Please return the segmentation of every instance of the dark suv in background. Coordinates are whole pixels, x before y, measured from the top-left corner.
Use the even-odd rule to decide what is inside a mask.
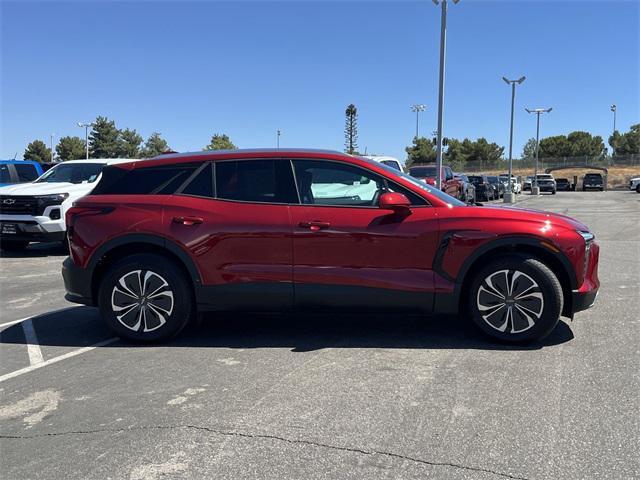
[[[587,173],[583,179],[582,191],[595,190],[604,191],[604,181],[603,176],[599,173]]]
[[[496,191],[493,185],[489,181],[486,175],[468,175],[469,182],[473,184],[475,191],[476,200],[487,201],[496,199]]]

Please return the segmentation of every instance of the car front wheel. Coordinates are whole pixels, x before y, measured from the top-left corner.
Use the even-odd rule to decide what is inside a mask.
[[[99,307],[102,318],[117,335],[125,339],[137,342],[156,342],[166,340],[178,334],[188,322],[194,311],[194,302],[189,280],[180,268],[170,260],[161,256],[150,254],[135,254],[117,261],[108,271],[99,288]]]
[[[563,294],[561,286],[557,278],[547,266],[534,257],[519,255],[510,255],[487,265],[480,270],[473,279],[468,299],[468,307],[474,322],[483,332],[499,340],[509,342],[526,342],[545,338],[556,326],[563,308]]]

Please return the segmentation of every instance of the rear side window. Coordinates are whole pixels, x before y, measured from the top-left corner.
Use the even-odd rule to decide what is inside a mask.
[[[155,194],[164,195],[173,194],[197,168],[199,164],[181,164],[159,167],[145,167],[128,170],[115,167],[104,168],[103,177],[91,194],[97,195],[121,195],[144,194]]]
[[[29,182],[34,180],[38,177],[38,173],[35,166],[31,164],[15,164],[14,166],[16,169],[18,176],[19,182]]]
[[[214,162],[215,168],[216,197],[222,199],[250,202],[269,203],[298,203],[297,194],[289,161],[281,160],[243,160],[239,161],[222,161]]]
[[[179,193],[181,194],[205,197],[214,197],[213,185],[212,166],[209,162],[202,170],[194,174],[195,175]]]

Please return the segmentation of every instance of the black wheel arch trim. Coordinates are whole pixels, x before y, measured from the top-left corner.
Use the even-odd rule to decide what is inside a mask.
[[[187,252],[176,243],[164,237],[151,234],[145,234],[138,233],[134,234],[126,234],[112,239],[104,243],[93,253],[88,262],[87,267],[92,279],[93,273],[100,260],[106,254],[110,251],[116,248],[127,244],[136,243],[145,243],[166,249],[180,259],[189,273],[195,287],[201,285],[201,276],[195,264]]]
[[[515,247],[521,245],[530,246],[544,251],[560,262],[570,282],[570,289],[574,290],[578,288],[574,269],[566,256],[561,252],[555,252],[541,244],[547,239],[525,235],[512,235],[491,240],[475,249],[472,253],[463,263],[455,278],[448,274],[441,266],[452,237],[465,231],[476,232],[476,230],[451,230],[444,233],[438,246],[433,264],[434,272],[443,278],[454,283],[454,292],[452,297],[444,295],[441,302],[436,301],[436,310],[439,303],[442,310],[451,311],[459,301],[463,284],[474,263],[482,256],[493,250],[505,247]]]

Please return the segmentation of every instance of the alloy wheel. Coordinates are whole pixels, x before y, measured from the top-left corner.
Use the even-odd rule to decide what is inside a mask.
[[[127,273],[120,277],[113,289],[111,295],[111,307],[118,321],[126,328],[137,332],[151,332],[163,326],[174,309],[174,295],[167,282],[161,275],[149,270],[136,270]]]
[[[492,273],[485,278],[480,285],[477,294],[476,302],[482,318],[489,326],[498,331],[505,333],[517,334],[531,329],[541,317],[544,309],[544,299],[541,288],[533,278],[519,270],[501,270]]]

